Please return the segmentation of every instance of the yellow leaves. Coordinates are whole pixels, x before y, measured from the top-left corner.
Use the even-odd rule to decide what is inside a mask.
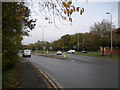
[[[67,10],[70,15],[71,11],[71,10],[69,9]]]
[[[62,2],[62,3],[65,8],[68,8],[68,4],[67,4],[64,2]]]
[[[62,2],[63,6],[65,6],[67,4],[64,2]]]
[[[71,5],[73,3],[70,1],[69,0],[68,5]]]
[[[63,1],[62,3],[63,7],[65,7],[63,11],[65,15],[69,16],[68,17],[68,19],[71,23],[72,22],[72,18],[70,18],[71,14],[74,12],[79,12],[81,16],[83,14],[84,10],[84,8],[78,7],[74,7],[76,6],[72,5],[71,6],[72,2],[71,0],[66,0],[68,1]],[[64,19],[63,17],[62,19]]]
[[[72,14],[73,10],[74,9],[69,9],[69,13]]]
[[[66,14],[67,12],[68,15],[68,16],[72,14],[73,10],[74,9],[67,9],[67,11],[65,9],[64,13]]]
[[[65,8],[71,7],[69,6],[73,3],[71,2],[73,1],[69,0],[67,3],[63,2],[62,3]]]
[[[68,1],[68,3],[62,2],[62,5],[66,8],[68,8],[72,3],[72,1]]]

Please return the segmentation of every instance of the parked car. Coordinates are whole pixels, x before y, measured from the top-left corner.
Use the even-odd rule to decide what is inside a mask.
[[[70,50],[66,53],[70,54],[75,53],[75,50]]]
[[[87,51],[81,51],[81,53],[87,53]]]
[[[25,50],[23,50],[22,57],[31,57],[31,50],[27,49]]]
[[[61,51],[57,51],[57,55],[62,55],[62,52]]]

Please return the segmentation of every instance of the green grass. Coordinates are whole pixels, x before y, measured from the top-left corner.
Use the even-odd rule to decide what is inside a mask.
[[[76,53],[77,55],[86,56],[96,57],[100,57],[106,59],[111,59],[111,56],[110,55],[106,55],[104,56],[100,55],[100,52],[98,51],[94,52],[90,52],[84,53]],[[112,59],[118,59],[118,55],[114,55],[113,57],[112,55]]]

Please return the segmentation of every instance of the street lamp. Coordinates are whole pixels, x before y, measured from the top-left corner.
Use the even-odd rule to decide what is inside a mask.
[[[38,26],[42,28],[42,55],[43,53],[43,46],[44,34],[44,28],[48,26]]]
[[[111,30],[111,59],[112,57],[112,28]],[[112,17],[111,13],[107,12],[105,13],[110,15],[111,23],[112,25]]]

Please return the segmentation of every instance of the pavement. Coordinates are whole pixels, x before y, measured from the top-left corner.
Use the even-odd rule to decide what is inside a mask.
[[[21,58],[22,59],[18,62],[20,62],[19,68],[20,68],[19,72],[19,76],[18,83],[19,81],[18,88],[48,88],[48,87],[45,82],[44,78],[42,76],[30,63],[25,60]]]

